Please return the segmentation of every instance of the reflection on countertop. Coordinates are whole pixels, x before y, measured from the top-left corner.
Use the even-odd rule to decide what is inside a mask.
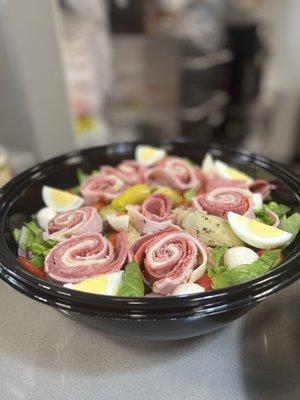
[[[300,362],[300,307],[299,284],[296,284],[275,297],[270,301],[265,302],[263,306],[259,307],[245,318],[240,334],[241,361],[243,377],[243,381],[245,385],[245,390],[250,400],[255,400],[259,398],[266,400],[300,399],[300,382],[299,378]]]
[[[227,399],[234,400],[271,399],[276,400],[282,398],[289,400],[300,398],[300,389],[296,374],[300,367],[299,338],[299,283],[272,297],[227,328],[198,338],[172,342],[141,342],[111,338],[66,318],[55,310],[27,298],[0,282],[0,310],[2,318],[0,326],[0,348],[1,400],[58,399],[62,400],[71,398],[95,400],[140,399],[190,399]]]

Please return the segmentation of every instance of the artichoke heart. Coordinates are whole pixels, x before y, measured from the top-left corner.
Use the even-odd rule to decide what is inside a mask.
[[[230,247],[241,246],[245,243],[233,232],[228,222],[220,217],[215,216],[199,212],[192,209],[186,209],[176,208],[176,223],[181,226],[184,230],[188,231],[202,239],[203,242],[208,246],[217,246],[224,245]]]

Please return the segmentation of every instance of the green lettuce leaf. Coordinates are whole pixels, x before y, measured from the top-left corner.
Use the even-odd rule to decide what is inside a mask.
[[[78,185],[73,187],[72,186],[71,190],[73,194],[80,195],[80,186]]]
[[[27,226],[22,226],[20,233],[19,240],[18,244],[20,248],[25,250],[33,240],[34,240],[35,236],[32,232],[32,231],[27,228]]]
[[[285,245],[285,247],[289,245],[296,237],[299,232],[300,228],[300,213],[297,212],[295,213],[283,220],[279,226],[279,228],[283,230],[292,234],[293,235],[291,239]]]
[[[269,210],[275,213],[280,219],[284,219],[286,215],[290,210],[290,207],[287,206],[283,204],[279,204],[273,201],[271,202],[262,206],[264,207],[260,210],[255,210],[255,215],[257,220],[268,225],[273,225],[273,220],[269,215],[266,210]]]
[[[34,265],[39,268],[42,268],[44,264],[44,258],[43,256],[33,255],[31,259],[30,258],[30,262]]]
[[[266,210],[262,209],[263,210],[256,210],[255,212],[256,220],[262,223],[269,225],[273,225],[274,221],[273,220],[269,215]]]
[[[43,235],[43,231],[37,224],[33,219],[31,221],[22,226],[21,230],[15,229],[12,232],[12,233],[20,248],[24,249],[29,249],[33,255],[38,257],[32,262],[39,266],[44,258],[49,252],[58,242],[58,241],[52,239],[44,240]]]
[[[37,224],[37,223],[32,220],[31,222],[25,223],[25,225],[32,233],[35,237],[42,238],[43,232],[43,231]]]
[[[76,173],[79,184],[80,185],[87,179],[89,175],[84,172],[81,168],[78,168],[76,171]]]
[[[227,269],[225,266],[220,265],[220,266],[208,268],[207,272],[207,276],[212,279],[214,277],[228,270]]]
[[[242,265],[230,270],[227,270],[216,275],[212,277],[213,287],[215,289],[219,289],[249,281],[262,275],[266,273],[272,269],[276,264],[277,260],[281,252],[279,248],[274,250],[270,250],[264,251],[263,255],[256,261],[250,264],[246,265]]]
[[[223,261],[223,258],[225,253],[228,248],[228,246],[215,246],[212,252],[212,257],[216,265],[217,266],[221,265]]]
[[[264,208],[267,208],[273,212],[278,215],[279,218],[281,218],[291,210],[292,209],[288,206],[283,204],[279,204],[273,201],[269,203],[264,205]]]
[[[193,198],[197,196],[197,192],[193,189],[188,189],[190,190],[185,191],[183,195],[184,197],[187,201],[191,201]]]
[[[123,274],[122,281],[120,287],[118,291],[118,296],[137,297],[144,296],[144,285],[139,267],[136,262],[131,262],[126,265],[125,270]]]

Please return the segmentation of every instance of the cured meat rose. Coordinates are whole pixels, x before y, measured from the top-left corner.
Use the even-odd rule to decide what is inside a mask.
[[[202,212],[204,211],[210,214],[218,216],[222,218],[226,218],[229,211],[251,218],[255,217],[253,209],[253,204],[251,194],[249,191],[241,189],[229,187],[228,188],[219,188],[193,199],[193,205],[196,210]]]
[[[103,274],[115,272],[120,270],[126,261],[128,253],[128,245],[126,233],[120,232],[117,237],[116,247],[101,234],[86,234],[81,236],[70,238],[56,245],[48,254],[45,260],[45,270],[49,276],[58,281],[63,282],[76,283],[88,278],[94,277]]]
[[[90,176],[88,179],[83,182],[80,188],[80,191],[85,200],[87,204],[91,204],[95,202],[101,201],[108,202],[112,200],[121,194],[129,185],[124,181],[122,174],[118,170],[113,167],[105,166],[101,170],[98,174]]]
[[[143,272],[146,279],[153,284],[153,292],[164,295],[172,292],[179,284],[187,282],[190,278],[195,268],[204,268],[208,259],[208,250],[202,242],[197,238],[178,228],[169,228],[158,233],[146,235],[137,240],[130,250],[133,255],[133,259],[138,262]]]
[[[192,166],[186,161],[181,158],[173,156],[169,156],[171,157],[167,157],[159,163],[154,167],[148,170],[145,175],[147,182],[151,185],[162,185],[169,186],[176,190],[185,191],[189,189],[197,189],[201,187],[202,183],[200,177],[200,168]]]
[[[145,182],[144,181],[144,176],[146,169],[146,168],[134,160],[124,160],[119,164],[117,168],[118,170],[121,174],[123,180],[127,183],[132,185]]]
[[[173,221],[172,210],[172,202],[171,198],[162,194],[156,194],[147,198],[140,207],[138,206],[127,206],[128,214],[132,223],[135,227],[140,233],[145,234],[155,232],[159,230],[165,229],[171,225]]]
[[[76,210],[71,211],[59,214],[49,221],[45,235],[45,239],[54,239],[60,241],[69,238],[73,236],[79,236],[88,233],[99,233],[103,230],[103,225],[102,218],[94,207],[83,207]]]
[[[276,186],[264,180],[260,179],[255,181],[249,185],[249,190],[250,190],[255,193],[260,193],[262,196],[263,200],[267,198],[272,190],[276,188]]]
[[[205,190],[206,188],[206,192],[210,192],[217,188],[230,187],[244,189],[248,189],[248,185],[245,181],[229,179],[216,178],[212,178],[207,180]]]

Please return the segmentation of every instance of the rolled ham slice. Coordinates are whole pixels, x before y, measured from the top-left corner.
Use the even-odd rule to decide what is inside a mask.
[[[163,185],[171,187],[176,190],[185,191],[189,189],[196,189],[200,188],[202,183],[200,178],[201,174],[200,173],[201,171],[199,167],[195,167],[191,165],[180,157],[171,156],[167,157],[159,163],[153,168],[149,169],[145,174],[146,180],[149,184],[153,186],[158,185]]]
[[[94,207],[82,207],[78,209],[56,215],[53,219],[49,221],[46,231],[44,235],[45,239],[54,239],[60,241],[64,240],[73,236],[80,236],[89,233],[98,233],[102,232],[103,226],[103,222],[101,217],[97,211]]]
[[[119,164],[117,168],[119,172],[120,172],[123,180],[127,183],[131,185],[142,183],[144,182],[144,177],[146,170],[146,168],[134,160],[124,160]]]
[[[193,199],[193,205],[196,210],[200,212],[204,211],[211,215],[215,215],[222,218],[227,218],[227,213],[231,211],[249,218],[254,218],[253,203],[251,194],[249,191],[233,187],[222,187],[214,190],[203,195],[198,196],[197,198]]]
[[[95,202],[101,201],[108,202],[112,200],[121,194],[124,190],[128,188],[128,184],[124,180],[123,176],[116,168],[108,166],[104,166],[98,174],[90,176],[88,179],[83,182],[80,188],[80,191],[85,200],[86,204],[91,204]]]
[[[276,189],[276,186],[262,179],[255,180],[255,181],[249,185],[249,190],[255,193],[260,193],[262,196],[263,200],[267,198],[272,190]]]
[[[248,189],[248,185],[247,182],[239,180],[228,179],[216,178],[211,178],[206,181],[206,187],[205,185],[206,192],[210,192],[214,190],[215,189],[222,187],[230,187],[244,189]]]
[[[146,279],[153,284],[153,292],[164,295],[170,293],[179,285],[188,281],[196,270],[201,269],[206,265],[208,258],[208,250],[204,244],[197,238],[178,228],[172,227],[153,234],[146,235],[137,240],[131,248],[134,260],[138,262],[143,272]],[[199,278],[196,275],[195,279]]]
[[[112,273],[120,270],[126,261],[128,252],[128,246],[127,237],[124,232],[120,232],[117,236],[116,247],[101,234],[87,234],[80,236],[70,238],[56,245],[48,254],[45,260],[45,270],[48,275],[57,281],[62,282],[74,283],[79,282],[85,279],[108,273]]]
[[[168,227],[172,224],[173,220],[172,209],[172,201],[169,197],[162,194],[156,194],[147,198],[140,207],[138,206],[127,206],[128,214],[132,223],[139,232],[143,234],[146,234],[158,231],[164,229]]]

